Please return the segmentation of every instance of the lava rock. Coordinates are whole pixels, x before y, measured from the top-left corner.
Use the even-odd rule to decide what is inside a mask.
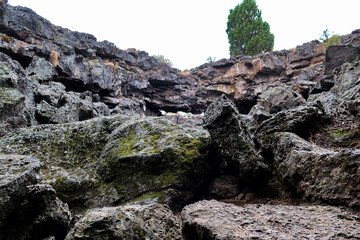
[[[302,105],[306,102],[305,101],[302,96],[298,93],[294,91],[291,90],[291,87],[285,85],[281,85],[276,87],[271,87],[259,95],[258,100],[258,104],[264,107],[271,114],[273,114],[283,110],[285,110],[298,106]]]
[[[257,152],[254,144],[244,122],[240,116],[239,112],[234,104],[224,95],[215,102],[210,105],[207,110],[204,117],[204,127],[209,131],[213,143],[217,150],[222,161],[222,169],[223,173],[239,177],[242,182],[251,185],[257,185],[262,183],[269,176],[268,167],[265,161]]]
[[[359,217],[336,207],[322,206],[299,206],[277,205],[247,204],[241,207],[226,203],[219,202],[212,200],[210,201],[201,201],[187,206],[183,209],[181,214],[182,222],[182,232],[184,240],[191,240],[195,239],[208,240],[264,239],[303,239],[307,238],[314,239],[338,239],[345,238],[356,239],[360,237],[360,231],[358,226],[360,223]]]
[[[322,148],[304,140],[292,133],[275,133],[274,155],[275,165],[278,176],[296,193],[311,201],[320,201],[337,205],[346,205],[358,210],[360,209],[360,201],[359,197],[360,187],[360,151],[357,149],[345,149],[337,151]]]
[[[13,60],[8,56],[0,52],[0,136],[14,129],[32,124],[34,121],[34,101],[32,92],[28,83],[25,71],[19,63]]]
[[[84,214],[82,218],[78,220],[65,239],[67,240],[78,239],[76,240],[87,239],[151,239],[156,240],[171,239],[178,240],[182,239],[180,229],[181,224],[180,219],[174,216],[170,209],[164,205],[153,203],[155,204],[139,205],[135,205],[135,204],[116,207],[110,207],[90,210]]]
[[[332,74],[333,70],[347,62],[351,62],[358,58],[360,55],[360,49],[351,45],[332,45],[334,46],[329,46],[326,51],[325,66],[325,74],[328,75]]]
[[[39,160],[29,156],[11,155],[0,155],[0,238],[5,240],[8,239],[39,239],[50,236],[56,236],[57,240],[65,237],[70,220],[70,213],[67,205],[60,201],[56,196],[56,192],[51,186],[38,184],[37,183],[36,173],[39,169],[41,165]]]

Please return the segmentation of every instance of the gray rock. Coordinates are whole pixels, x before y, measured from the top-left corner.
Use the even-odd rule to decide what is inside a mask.
[[[357,149],[344,149],[337,151],[327,149],[319,147],[312,143],[308,142],[292,133],[276,133],[275,136],[274,152],[275,166],[278,175],[281,177],[282,181],[298,194],[308,200],[313,201],[319,201],[339,205],[345,205],[360,210],[360,201],[359,197],[360,187],[360,151]]]
[[[57,191],[57,196],[69,205],[72,211],[77,212],[84,210],[91,206],[96,206],[101,207],[116,200],[117,196],[111,187],[106,188],[107,185],[102,184],[98,178],[95,171],[99,161],[100,155],[110,133],[118,126],[128,120],[131,116],[115,116],[117,117],[101,118],[68,124],[50,125],[41,125],[22,129],[13,134],[9,134],[0,139],[0,152],[5,153],[31,154],[41,159],[44,165],[39,173],[40,183],[49,184]]]
[[[350,213],[339,208],[326,206],[299,206],[277,205],[247,204],[241,207],[231,204],[223,203],[213,200],[209,201],[201,201],[187,206],[183,209],[181,214],[182,220],[182,232],[184,240],[200,239],[203,240],[227,240],[250,239],[263,239],[265,240],[276,239],[356,239],[360,238],[360,231],[358,226],[360,221],[358,216]]]
[[[340,99],[335,95],[331,92],[322,92],[318,94],[313,94],[308,98],[308,102],[311,103],[316,103],[316,102],[320,103],[323,108],[324,108],[325,114],[331,117],[334,117],[339,109],[338,110],[340,102],[341,104],[341,99]]]
[[[67,236],[65,240],[70,240],[75,239],[79,240],[84,239],[102,239],[106,240],[117,239],[150,239],[154,240],[173,239],[182,240],[180,230],[181,222],[179,218],[175,217],[169,208],[163,205],[155,203],[156,204],[140,205],[127,205],[116,207],[111,207],[89,210],[91,211],[85,213],[83,217],[78,221],[76,223]]]
[[[319,102],[314,104],[310,104],[303,106],[299,106],[295,108],[288,110],[282,111],[272,116],[271,118],[264,121],[255,132],[254,135],[256,141],[262,149],[271,149],[273,144],[273,134],[277,132],[292,132],[304,138],[309,138],[311,134],[316,132],[329,120],[329,116],[326,113],[324,109]]]
[[[302,96],[298,93],[292,90],[291,87],[284,85],[279,85],[281,86],[271,87],[269,88],[258,96],[258,104],[264,107],[271,114],[272,114],[298,106],[302,105],[306,102],[305,101]]]
[[[196,191],[206,183],[208,178],[212,173],[213,158],[207,156],[208,150],[208,133],[203,130],[183,129],[161,118],[142,118],[138,116],[118,115],[111,117],[104,117],[75,123],[54,125],[43,125],[19,130],[0,139],[0,152],[30,154],[36,156],[43,161],[45,165],[40,172],[41,182],[52,185],[57,192],[60,199],[69,204],[71,210],[77,213],[92,207],[101,207],[112,204],[145,199],[155,199],[155,201],[168,203],[174,208],[179,209],[192,197]]]
[[[166,203],[171,207],[175,209],[181,208],[207,180],[212,172],[211,167],[214,163],[212,158],[207,156],[208,152],[208,134],[205,130],[189,129],[183,129],[167,120],[160,118],[148,118],[129,120],[114,130],[109,137],[100,157],[101,161],[98,170],[99,175],[107,182],[112,183],[118,194],[119,201],[124,202],[132,199],[134,200],[152,198],[162,203]]]
[[[334,46],[330,46],[326,49],[325,68],[325,74],[328,75],[332,74],[334,69],[341,66],[342,65],[347,62],[351,62],[358,58],[360,55],[360,49],[351,45],[332,45]]]
[[[209,132],[213,142],[221,158],[222,163],[222,167],[221,171],[225,174],[232,175],[239,178],[244,183],[251,185],[256,185],[262,183],[269,176],[268,167],[264,160],[257,152],[254,145],[247,128],[236,107],[224,94],[215,102],[210,105],[207,110],[204,117],[204,126]]]
[[[52,80],[55,75],[57,75],[54,65],[53,65],[48,61],[43,58],[41,58],[37,56],[35,56],[30,64],[26,69],[26,72],[29,78],[33,78],[31,79],[39,82]]]
[[[0,238],[5,240],[8,239],[39,239],[50,236],[55,236],[60,239],[64,237],[67,231],[68,226],[70,223],[70,213],[67,205],[61,202],[56,196],[55,190],[50,186],[37,184],[36,172],[38,171],[41,165],[39,160],[29,156],[11,155],[0,155]]]
[[[24,70],[18,62],[14,61],[8,56],[0,52],[0,136],[14,129],[34,123],[34,104],[33,95],[27,80],[26,75]]]
[[[335,82],[334,86],[331,90],[331,92],[335,94],[339,99],[344,100],[354,100],[359,99],[360,95],[360,61],[356,61],[352,63],[347,63],[343,64],[339,70],[334,76]]]
[[[67,91],[65,86],[61,83],[51,81],[47,84],[38,85],[34,91],[35,93],[35,99],[38,104],[36,106],[36,117],[39,122],[43,124],[46,123],[55,123],[55,124],[72,122],[77,121],[81,121],[101,116],[106,116],[110,115],[109,108],[102,102],[93,102],[93,95],[90,91],[86,91],[80,94],[75,92]]]

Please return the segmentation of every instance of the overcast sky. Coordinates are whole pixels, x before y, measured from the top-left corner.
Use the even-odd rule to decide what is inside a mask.
[[[121,49],[134,48],[148,52],[150,55],[159,54],[163,55],[171,61],[174,67],[184,70],[198,66],[206,62],[208,56],[215,57],[217,61],[222,58],[229,58],[229,47],[227,35],[225,31],[229,11],[243,0],[104,0],[100,1],[90,0],[8,0],[11,5],[20,5],[28,7],[55,24],[69,29],[92,34],[100,41],[105,40],[113,42]],[[325,28],[337,34],[347,34],[356,29],[360,29],[360,0],[344,0],[340,1],[330,0],[257,0],[257,4],[262,13],[263,20],[269,22],[271,31],[275,36],[275,43],[274,50],[290,49],[305,42],[318,39]]]

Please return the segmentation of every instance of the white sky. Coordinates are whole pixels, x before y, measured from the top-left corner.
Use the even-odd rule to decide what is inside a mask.
[[[159,54],[163,55],[171,61],[174,67],[184,70],[196,67],[206,62],[208,56],[215,57],[217,61],[223,58],[229,58],[229,47],[227,35],[225,31],[229,11],[243,0],[105,0],[101,1],[89,0],[63,0],[59,1],[41,0],[8,0],[11,5],[22,5],[30,8],[54,24],[74,30],[94,34],[98,41],[107,40],[114,43],[121,49],[134,48],[148,52],[150,55]],[[332,0],[257,0],[257,4],[262,13],[263,20],[269,22],[271,31],[275,36],[275,43],[274,50],[289,49],[306,42],[319,38],[323,30],[327,28],[332,32],[343,35],[360,28],[360,0],[344,0],[340,1]]]

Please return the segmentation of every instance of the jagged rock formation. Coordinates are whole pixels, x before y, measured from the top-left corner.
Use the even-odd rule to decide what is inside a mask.
[[[359,81],[360,69],[360,30],[341,37],[338,45],[325,48],[321,42],[313,41],[292,49],[250,56],[241,56],[206,64],[188,71],[180,71],[157,61],[144,52],[133,49],[121,50],[106,41],[98,43],[92,35],[70,31],[52,24],[29,9],[21,7],[13,7],[0,0],[0,235],[0,239],[63,239],[122,238],[181,239],[180,221],[168,208],[178,211],[190,202],[203,198],[214,198],[241,204],[249,201],[299,203],[318,203],[342,206],[358,213],[360,206],[360,167],[359,157],[360,135]],[[262,216],[260,211],[270,212],[268,205],[248,205],[242,208],[211,201],[187,206],[183,212],[183,238],[237,239],[256,224],[263,224],[257,235],[264,237],[283,235],[289,238],[301,236],[359,238],[359,219],[354,215],[346,215],[336,207],[303,207],[271,206],[280,222],[262,222],[245,213]],[[320,221],[309,217],[299,222],[300,230],[296,230],[287,220],[285,211],[301,217],[308,215],[308,211],[314,212]],[[227,223],[236,221],[229,211],[243,212],[244,221],[230,229]],[[331,227],[320,225],[321,221],[328,223],[329,219],[337,223]],[[324,234],[308,230],[317,226]],[[203,116],[206,130],[200,127]],[[143,115],[164,115],[161,117],[151,117]],[[349,225],[345,228],[344,217]],[[207,209],[198,212],[198,207]],[[227,225],[219,230],[218,225]]]

